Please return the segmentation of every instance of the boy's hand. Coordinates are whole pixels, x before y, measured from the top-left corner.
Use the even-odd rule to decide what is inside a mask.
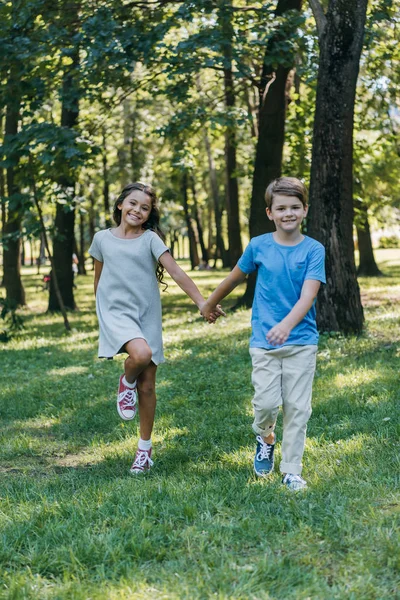
[[[286,325],[282,320],[281,322],[276,325],[267,333],[266,338],[268,342],[272,345],[277,345],[275,346],[281,345],[287,340],[291,332],[291,328]]]
[[[208,322],[209,323],[213,323],[221,316],[226,316],[225,312],[222,309],[221,305],[213,306],[215,307],[210,306],[206,301],[200,308],[200,311],[202,315]]]

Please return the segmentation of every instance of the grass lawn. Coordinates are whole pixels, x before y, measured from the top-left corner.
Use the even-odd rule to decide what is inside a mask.
[[[386,277],[360,280],[367,322],[362,337],[321,337],[311,416],[303,472],[310,489],[295,495],[282,487],[278,470],[268,481],[256,479],[252,472],[253,455],[251,366],[248,351],[250,310],[235,312],[211,327],[198,318],[196,309],[174,284],[163,294],[165,351],[168,361],[158,370],[158,405],[154,438],[155,467],[146,478],[133,478],[128,471],[137,446],[137,423],[122,423],[117,414],[114,400],[123,357],[110,361],[97,360],[97,327],[92,294],[92,275],[78,278],[77,299],[80,311],[71,315],[72,335],[64,335],[61,316],[46,315],[46,295],[34,270],[24,269],[29,308],[22,310],[26,329],[8,344],[0,344],[0,599],[110,600],[131,599],[332,599],[361,600],[399,598],[400,529],[399,461],[400,251],[377,251],[377,258]],[[206,295],[225,276],[225,272],[195,272],[194,279]],[[229,309],[242,287],[223,304]],[[280,440],[281,420],[276,431]]]

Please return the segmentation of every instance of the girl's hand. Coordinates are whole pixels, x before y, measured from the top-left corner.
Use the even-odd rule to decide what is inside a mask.
[[[220,316],[226,316],[225,312],[222,309],[221,305],[219,305],[212,307],[206,302],[200,307],[200,312],[203,317],[210,323],[214,323]]]

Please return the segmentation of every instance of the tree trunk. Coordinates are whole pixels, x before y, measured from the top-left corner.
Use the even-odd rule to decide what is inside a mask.
[[[287,102],[286,88],[288,75],[292,66],[278,66],[274,73],[269,62],[269,56],[276,53],[275,46],[281,44],[288,34],[287,28],[283,31],[278,29],[267,45],[260,83],[259,122],[258,129],[259,133],[257,141],[255,163],[253,178],[249,225],[250,238],[276,230],[273,223],[266,216],[265,192],[266,188],[271,181],[281,175]],[[256,273],[248,277],[245,294],[236,305],[250,307],[253,301],[256,281]],[[289,10],[300,10],[303,0],[279,0],[276,10],[276,15],[280,15]]]
[[[74,244],[75,204],[71,202],[65,205],[57,203],[55,222],[55,233],[53,243],[53,260],[62,299],[66,308],[72,310],[76,309],[73,290],[73,282],[72,259]],[[63,78],[61,123],[62,127],[74,128],[78,122],[79,110],[79,82],[78,78],[79,56],[79,49],[75,47],[71,53],[72,64],[67,66]],[[48,311],[61,311],[54,285],[50,284]],[[60,183],[64,188],[73,192],[75,185],[74,177],[71,171],[69,176],[63,177]]]
[[[357,275],[362,276],[381,276],[382,274],[376,263],[372,246],[372,243],[368,218],[368,210],[366,204],[360,200],[356,205],[357,211],[357,219],[356,226],[359,255],[359,265],[357,271]]]
[[[222,234],[222,216],[217,177],[214,160],[212,155],[210,142],[208,136],[207,129],[204,132],[204,141],[208,160],[210,181],[212,195],[214,207],[214,212],[216,232],[216,255],[221,258],[224,268],[228,267],[229,265],[228,255],[226,251]]]
[[[78,263],[78,273],[81,275],[86,275],[85,256],[85,223],[84,214],[82,211],[79,216],[79,234],[80,242],[79,246]]]
[[[188,200],[188,192],[187,175],[185,172],[182,177],[182,191],[183,205],[187,228],[188,232],[191,269],[194,270],[199,264],[199,259],[195,232],[193,227],[192,218],[189,211]]]
[[[322,11],[321,4],[312,3],[318,27],[320,52],[313,140],[310,191],[310,209],[307,232],[326,247],[326,265],[327,285],[323,286],[318,299],[317,322],[321,331],[339,331],[345,333],[359,333],[362,329],[364,319],[355,267],[353,233],[353,191],[352,187],[353,169],[353,125],[355,96],[367,6],[367,0],[330,0],[326,16]]]
[[[242,247],[240,231],[239,200],[236,153],[236,132],[234,112],[235,104],[234,82],[232,66],[232,55],[233,29],[231,21],[232,11],[232,2],[224,0],[220,4],[220,15],[223,37],[224,75],[224,89],[226,110],[229,122],[226,127],[225,138],[226,182],[226,197],[228,224],[229,256],[229,260],[231,268],[235,266],[242,253]]]
[[[207,266],[209,258],[207,249],[204,240],[203,229],[201,221],[201,217],[198,205],[195,184],[194,176],[192,174],[191,179],[191,186],[193,202],[194,203],[195,219],[197,227],[198,237],[199,242],[202,256],[202,260]]]
[[[23,209],[19,187],[16,180],[16,173],[18,158],[14,159],[14,165],[9,166],[6,171],[6,177],[8,201],[8,209],[3,231],[5,244],[3,248],[3,275],[7,301],[13,306],[25,305],[25,293],[21,278],[20,264],[21,242],[20,238]],[[17,135],[20,118],[20,98],[17,77],[11,70],[7,86],[7,94],[8,102],[6,116],[4,141],[7,142],[7,137]]]
[[[5,185],[5,175],[4,170],[0,165],[0,191],[1,213],[1,243],[3,258],[4,260],[4,236],[6,224],[6,211],[5,198],[6,194]],[[3,114],[1,111],[0,116],[0,135],[3,140]],[[0,279],[0,285],[3,286],[4,284],[3,278],[4,270]],[[2,262],[3,266],[4,266],[3,260]]]
[[[110,208],[109,189],[109,173],[108,169],[107,148],[107,141],[105,132],[103,129],[103,145],[102,152],[103,174],[103,198],[105,214],[105,222],[106,228],[110,228],[112,224]]]

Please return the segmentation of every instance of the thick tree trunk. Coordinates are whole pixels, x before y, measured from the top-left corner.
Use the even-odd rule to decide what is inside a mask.
[[[72,256],[74,251],[75,206],[72,202],[66,205],[57,203],[55,222],[55,233],[53,243],[53,259],[61,295],[66,308],[72,310],[76,309],[73,290]],[[62,92],[62,102],[61,125],[67,128],[74,128],[78,122],[79,108],[79,89],[78,78],[79,50],[75,48],[72,55],[73,63],[64,72]],[[53,284],[50,288],[48,311],[60,311],[58,299]],[[73,192],[75,185],[74,178],[72,174],[63,178],[60,182],[63,187]]]
[[[187,175],[185,172],[182,177],[182,193],[183,205],[186,223],[188,232],[189,244],[189,251],[190,255],[191,269],[194,270],[198,266],[200,261],[199,259],[197,246],[196,239],[196,235],[193,226],[192,218],[190,214],[188,202],[188,186]]]
[[[6,224],[6,209],[5,198],[6,194],[5,185],[5,174],[4,170],[0,165],[0,192],[1,214],[1,241],[2,239],[1,250],[4,258],[4,236]],[[3,113],[0,113],[0,131],[1,139],[3,139]],[[0,280],[0,285],[2,286],[4,285],[3,276],[4,271],[3,270]],[[3,260],[2,261],[2,265],[4,265]]]
[[[25,305],[25,293],[21,278],[20,266],[21,240],[20,236],[23,210],[22,202],[19,196],[20,190],[16,180],[16,172],[17,164],[7,167],[6,173],[7,193],[9,202],[6,221],[4,225],[3,269],[3,279],[6,290],[6,298],[9,303],[16,306]],[[5,143],[8,137],[17,135],[20,117],[20,98],[18,88],[18,83],[15,76],[11,71],[7,85],[7,94],[8,102],[6,114],[5,131]],[[14,161],[17,163],[18,159]]]
[[[308,221],[308,233],[326,247],[326,265],[327,285],[322,287],[318,300],[318,327],[324,331],[339,331],[345,333],[359,333],[362,329],[364,320],[354,259],[352,178],[353,174],[353,125],[355,94],[362,46],[367,5],[367,0],[330,0],[326,16],[313,6],[319,30],[320,53],[313,141],[310,192],[310,211]]]
[[[357,271],[357,275],[362,276],[381,276],[382,274],[376,263],[373,250],[369,224],[368,217],[368,210],[366,205],[363,201],[356,204],[358,215],[356,226],[358,244],[359,256],[359,265]]]
[[[225,104],[229,122],[226,128],[225,139],[226,181],[226,197],[228,224],[229,256],[229,260],[231,268],[235,266],[242,253],[242,247],[240,231],[239,202],[238,180],[237,175],[236,144],[236,131],[233,113],[235,106],[234,80],[232,66],[232,55],[233,29],[231,21],[231,0],[228,1],[224,0],[220,5],[220,14],[223,37],[224,75],[224,82]]]
[[[278,66],[274,73],[269,63],[269,56],[275,52],[274,47],[283,41],[288,34],[287,29],[283,32],[278,30],[267,45],[260,85],[260,94],[258,135],[252,190],[249,226],[250,238],[270,232],[275,230],[273,222],[268,219],[266,214],[265,193],[266,188],[271,181],[281,175],[287,102],[286,88],[288,75],[292,66]],[[248,276],[245,294],[236,305],[250,307],[253,301],[256,279],[256,274]],[[279,0],[275,14],[280,15],[289,10],[300,10],[303,0]]]

